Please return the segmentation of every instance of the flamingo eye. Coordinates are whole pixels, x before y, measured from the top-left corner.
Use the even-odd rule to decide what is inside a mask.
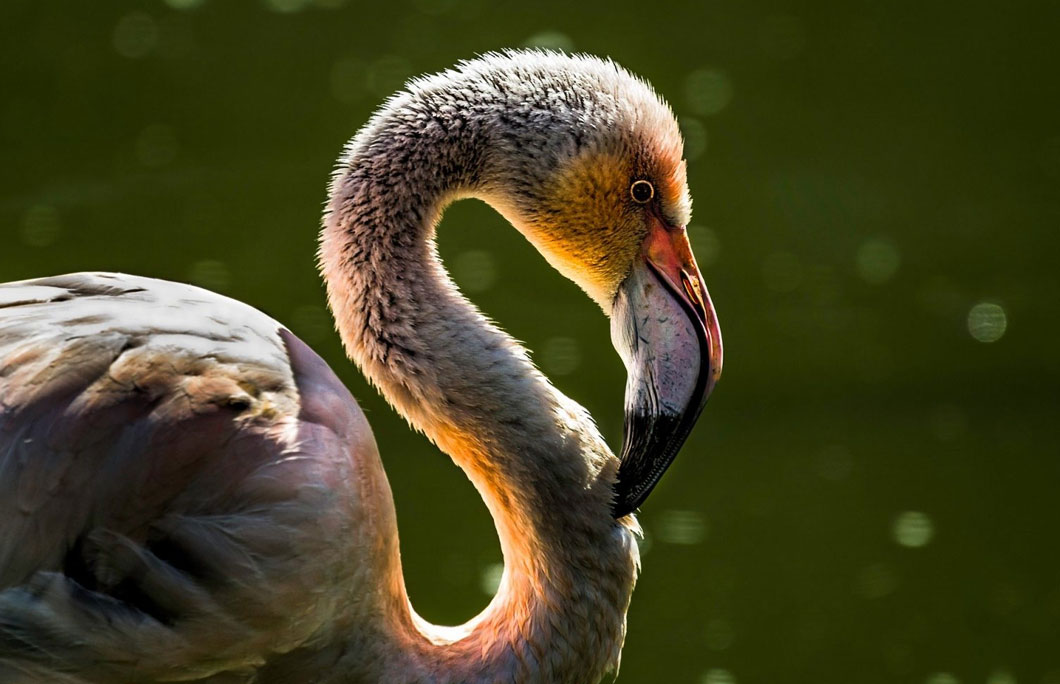
[[[634,181],[630,188],[630,195],[635,202],[642,204],[649,202],[654,197],[655,191],[651,182],[642,179]]]

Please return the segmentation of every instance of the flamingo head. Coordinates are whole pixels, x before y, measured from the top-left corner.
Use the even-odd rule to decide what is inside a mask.
[[[649,85],[610,62],[590,58],[547,55],[537,61],[557,62],[523,74],[509,118],[517,129],[501,137],[509,143],[492,176],[500,180],[494,203],[531,241],[555,268],[579,285],[611,318],[612,340],[627,369],[625,434],[612,511],[616,519],[630,513],[644,501],[675,457],[698,418],[722,369],[722,342],[716,314],[686,234],[691,209],[681,135],[672,111]]]

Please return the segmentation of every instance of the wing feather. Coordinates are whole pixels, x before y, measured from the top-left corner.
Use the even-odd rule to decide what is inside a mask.
[[[321,360],[274,321],[250,307],[196,288],[120,274],[78,274],[0,286],[0,682],[107,681],[246,680],[269,655],[299,647],[325,630],[347,598],[359,537],[360,457],[375,469],[374,441],[354,400]]]

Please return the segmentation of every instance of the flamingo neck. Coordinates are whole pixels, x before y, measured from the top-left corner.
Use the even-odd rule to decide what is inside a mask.
[[[459,293],[438,261],[433,232],[444,206],[455,197],[477,195],[489,200],[494,187],[487,183],[485,123],[467,122],[456,132],[439,127],[432,119],[405,115],[416,102],[394,101],[352,141],[335,176],[322,235],[320,257],[329,299],[348,354],[402,415],[452,457],[478,489],[494,519],[504,559],[504,571],[497,595],[480,615],[460,627],[436,627],[418,617],[408,602],[396,545],[391,543],[380,583],[385,594],[370,660],[380,681],[427,682],[594,682],[616,667],[625,631],[625,615],[639,564],[632,522],[611,520],[610,501],[617,463],[585,410],[553,387],[530,363],[523,347],[491,323]]]

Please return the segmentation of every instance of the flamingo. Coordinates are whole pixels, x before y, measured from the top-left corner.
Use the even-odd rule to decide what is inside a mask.
[[[671,110],[649,85],[608,60],[538,51],[489,53],[412,82],[383,105],[349,143],[333,174],[320,240],[319,264],[345,351],[398,412],[442,449],[470,478],[494,518],[505,565],[497,593],[482,612],[462,626],[434,626],[414,613],[403,581],[393,500],[369,425],[353,397],[320,357],[276,321],[249,306],[196,287],[124,274],[79,273],[0,285],[0,681],[6,684],[106,682],[400,683],[595,682],[618,670],[629,602],[640,565],[635,515],[689,433],[721,371],[722,347],[716,316],[683,228],[691,215],[681,137]],[[532,364],[525,350],[462,297],[437,256],[433,230],[445,206],[466,196],[486,200],[610,316],[612,339],[627,368],[625,439],[619,457],[608,448],[587,411],[556,389]]]

